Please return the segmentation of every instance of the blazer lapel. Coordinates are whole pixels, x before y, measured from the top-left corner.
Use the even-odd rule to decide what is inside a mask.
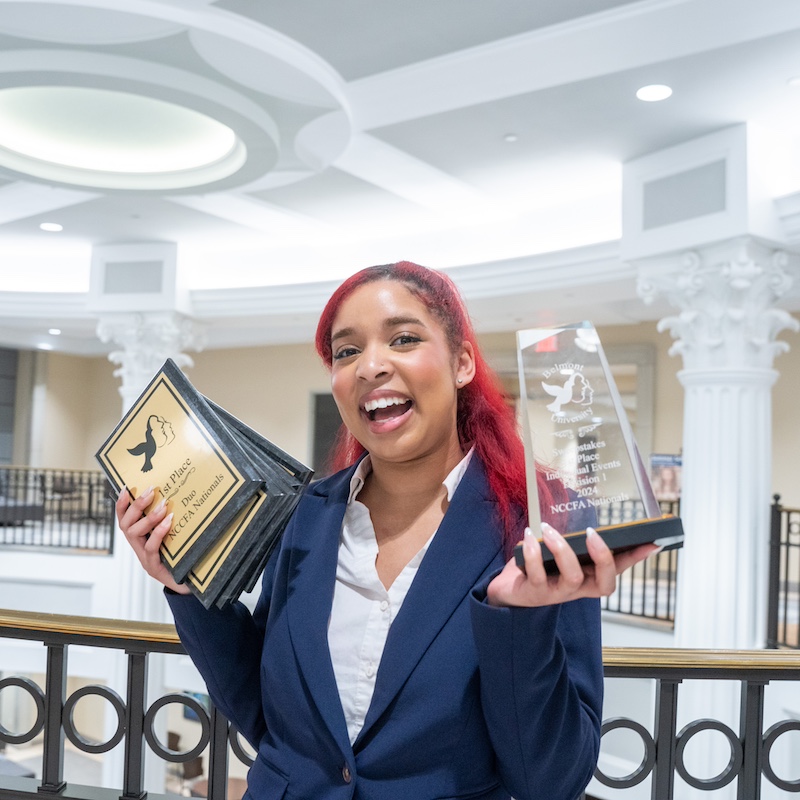
[[[337,476],[336,480],[308,493],[298,507],[298,514],[291,546],[289,592],[303,598],[302,602],[287,602],[289,632],[301,671],[311,694],[327,726],[342,748],[349,748],[349,739],[344,715],[339,698],[328,645],[328,625],[334,589],[340,530],[349,491],[350,471],[343,476]]]
[[[401,609],[391,627],[381,661],[371,704],[362,730],[354,745],[357,749],[360,740],[384,712],[442,627],[501,550],[502,546],[497,529],[496,504],[487,497],[488,492],[483,469],[477,458],[473,457],[413,582]]]

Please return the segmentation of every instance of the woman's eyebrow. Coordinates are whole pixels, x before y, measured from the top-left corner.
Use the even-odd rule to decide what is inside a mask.
[[[355,329],[351,327],[347,328],[343,328],[333,333],[331,337],[331,343],[340,338],[351,336],[354,332]]]
[[[423,321],[415,317],[408,315],[410,316],[399,316],[388,318],[384,321],[384,327],[389,328],[407,324],[419,325],[423,327],[425,326]]]
[[[425,327],[425,323],[418,318],[410,315],[405,315],[387,318],[383,323],[383,328],[392,328],[397,326],[410,324]],[[349,337],[356,333],[356,328],[352,327],[347,327],[335,331],[331,336],[331,344],[338,339]]]

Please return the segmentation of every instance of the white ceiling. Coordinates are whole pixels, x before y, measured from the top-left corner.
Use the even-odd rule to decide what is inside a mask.
[[[666,310],[637,300],[633,268],[620,260],[622,163],[740,122],[754,123],[800,139],[800,88],[787,82],[800,74],[800,1],[790,0],[412,0],[397,4],[381,0],[93,0],[0,2],[0,90],[25,86],[69,86],[122,91],[177,103],[222,121],[236,131],[248,150],[245,165],[229,177],[170,191],[103,189],[77,182],[48,180],[0,166],[0,345],[27,347],[44,344],[75,353],[103,352],[86,300],[93,245],[162,241],[177,242],[179,263],[192,294],[194,312],[207,326],[209,347],[309,339],[315,316],[335,281],[363,266],[406,258],[453,271],[481,331],[590,318],[597,324],[625,324],[658,317]],[[662,103],[640,103],[634,91],[649,83],[669,83],[675,94]],[[38,230],[41,222],[59,222],[65,229],[56,235]],[[65,332],[58,340],[45,334],[55,324]],[[789,179],[781,192],[800,191]]]

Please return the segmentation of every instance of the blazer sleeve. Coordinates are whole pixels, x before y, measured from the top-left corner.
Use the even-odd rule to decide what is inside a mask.
[[[266,730],[266,724],[260,699],[260,666],[264,641],[264,636],[275,572],[281,550],[279,546],[269,559],[263,574],[261,594],[252,615],[247,607],[238,600],[221,609],[214,607],[207,609],[192,595],[182,595],[169,591],[165,592],[182,643],[204,680],[214,705],[226,716],[256,750]]]
[[[593,775],[599,752],[603,691],[603,677],[599,601],[587,599],[541,608],[494,608],[484,602],[485,593],[475,589],[471,599],[471,615],[478,655],[483,711],[505,788],[518,800],[547,796],[566,800],[580,796]]]

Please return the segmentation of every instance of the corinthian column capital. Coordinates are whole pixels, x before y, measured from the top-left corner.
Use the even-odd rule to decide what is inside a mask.
[[[637,292],[647,304],[661,294],[680,312],[659,321],[659,330],[669,330],[675,340],[670,353],[682,355],[685,369],[752,368],[771,369],[775,355],[787,351],[789,345],[775,338],[783,330],[798,330],[798,321],[775,305],[789,292],[800,273],[800,260],[797,255],[774,249],[752,238],[741,238],[674,255],[649,260],[638,265]]]
[[[112,342],[121,348],[111,352],[108,357],[118,367],[113,374],[121,379],[120,392],[125,410],[131,406],[152,377],[169,357],[181,368],[193,366],[192,358],[183,351],[188,349],[201,350],[204,342],[203,332],[194,321],[184,315],[173,312],[147,312],[145,313],[117,314],[100,319],[97,329],[97,336],[104,342]]]

